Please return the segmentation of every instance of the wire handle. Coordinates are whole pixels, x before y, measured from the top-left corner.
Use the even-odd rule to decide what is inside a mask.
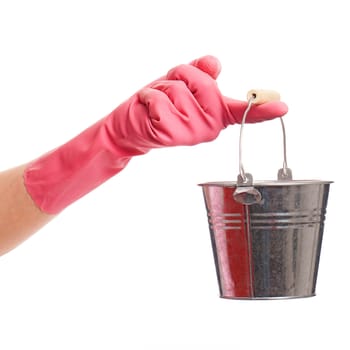
[[[249,112],[253,104],[259,104],[264,103],[270,101],[279,99],[279,95],[276,91],[262,90],[252,90],[248,92],[248,104],[246,109],[244,112],[241,124],[240,132],[239,137],[239,174],[237,180],[237,186],[252,186],[253,182],[253,178],[251,174],[245,172],[243,164],[243,132],[246,119]],[[282,128],[283,140],[283,167],[278,170],[277,179],[283,181],[287,181],[292,180],[292,173],[291,169],[287,166],[287,147],[285,126],[282,117],[280,117],[281,124]]]

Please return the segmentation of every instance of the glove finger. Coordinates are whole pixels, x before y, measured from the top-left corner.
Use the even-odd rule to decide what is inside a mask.
[[[222,109],[227,107],[223,102],[223,101],[215,80],[203,71],[191,65],[179,65],[169,71],[166,78],[169,80],[180,80],[184,82],[199,104],[202,109],[213,116],[217,116],[222,114]]]
[[[219,60],[215,57],[210,55],[207,55],[192,61],[190,64],[191,65],[210,75],[213,79],[217,79],[221,71],[221,64]]]
[[[288,111],[288,106],[284,102],[278,101],[271,101],[258,105],[252,104],[251,108],[247,116],[246,123],[253,123],[265,121],[284,116]],[[228,125],[230,124],[241,123],[245,111],[249,103],[246,101],[235,100],[224,96],[224,101],[227,106],[229,111],[226,123]]]
[[[152,84],[151,88],[161,91],[168,96],[168,97],[177,110],[189,119],[193,119],[206,118],[206,114],[187,86],[185,82],[180,80],[162,80],[164,81],[159,81]],[[198,116],[200,118],[195,118]]]
[[[221,63],[216,57],[208,55],[195,59],[188,64],[196,68],[209,75],[211,78],[216,79],[220,73],[221,71]],[[166,75],[160,77],[152,82],[146,85],[145,87],[149,87],[155,82],[167,79]]]
[[[188,139],[191,139],[184,124],[188,124],[189,117],[181,113],[174,105],[165,92],[156,89],[148,87],[139,91],[138,96],[140,102],[146,106],[148,115],[148,118],[145,118],[145,127],[148,131],[150,138],[154,140],[156,146],[163,146],[184,145],[188,144]]]
[[[175,108],[165,93],[159,90],[149,87],[147,87],[140,90],[137,94],[140,102],[147,107],[148,111],[148,115],[149,119],[156,121],[161,121],[169,112],[171,113],[175,111]]]
[[[138,95],[140,102],[146,106],[149,118],[146,118],[151,133],[158,141],[162,146],[181,145],[193,145],[202,142],[206,142],[215,139],[224,126],[203,110],[196,101],[184,82],[180,81],[164,81],[156,83],[154,87],[141,90]]]
[[[158,82],[152,85],[152,88],[162,91],[166,94],[173,105],[180,113],[182,119],[186,119],[189,123],[185,126],[193,131],[193,139],[198,136],[204,140],[213,140],[224,127],[224,124],[222,118],[218,118],[204,110],[200,105],[186,85],[185,82],[181,81],[168,80]]]

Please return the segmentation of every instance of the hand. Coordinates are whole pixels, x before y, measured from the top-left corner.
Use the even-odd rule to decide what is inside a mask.
[[[129,147],[146,148],[155,148],[168,146],[191,145],[214,140],[222,130],[231,124],[240,123],[247,105],[246,101],[235,100],[224,96],[220,93],[216,80],[221,70],[220,62],[214,56],[205,56],[188,64],[180,65],[170,70],[167,75],[148,85],[115,110],[111,115],[115,120],[111,126],[117,143],[121,140],[126,141]],[[259,122],[284,115],[288,109],[284,103],[279,101],[258,105],[253,105],[248,115],[247,122]]]
[[[167,75],[155,81],[139,91],[105,117],[68,142],[27,165],[24,174],[24,183],[29,194],[38,207],[46,213],[56,214],[75,201],[123,169],[133,156],[144,154],[153,148],[169,146],[192,145],[213,140],[217,137],[221,130],[231,124],[239,123],[247,106],[247,102],[234,100],[221,95],[215,80],[221,69],[219,61],[211,56],[205,56],[186,65],[180,65],[170,70]],[[281,102],[272,102],[250,108],[248,122],[256,122],[284,115],[287,111],[287,106]]]

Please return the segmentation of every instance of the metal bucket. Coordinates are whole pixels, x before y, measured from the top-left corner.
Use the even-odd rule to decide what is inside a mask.
[[[287,167],[286,156],[286,142],[284,125],[282,120],[284,147],[284,159],[283,168],[279,170],[277,181],[253,181],[253,176],[243,171],[241,150],[244,119],[241,127],[240,144],[240,173],[236,182],[212,182],[201,184],[205,201],[220,293],[220,297],[234,299],[271,299],[309,297],[315,295],[316,283],[319,264],[328,194],[331,181],[306,180],[302,181],[292,180],[292,171]]]

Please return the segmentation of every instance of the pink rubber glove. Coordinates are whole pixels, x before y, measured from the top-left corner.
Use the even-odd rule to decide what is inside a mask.
[[[50,214],[56,214],[75,201],[98,186],[105,181],[122,170],[133,156],[144,154],[154,148],[183,145],[192,145],[213,140],[217,137],[221,130],[230,125],[241,121],[247,102],[235,100],[222,96],[215,80],[221,71],[221,65],[215,57],[206,56],[194,61],[190,64],[178,66],[169,71],[167,75],[148,85],[123,103],[107,116],[67,143],[34,161],[27,166],[24,175],[24,182],[28,192],[38,207],[43,211]],[[281,102],[270,102],[262,105],[253,105],[247,122],[256,122],[270,119],[284,115],[287,111],[287,106]]]

